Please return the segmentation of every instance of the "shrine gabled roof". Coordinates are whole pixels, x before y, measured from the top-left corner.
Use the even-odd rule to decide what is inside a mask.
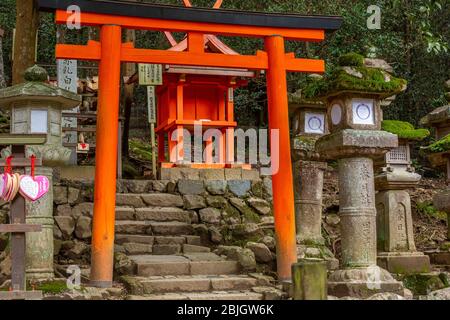
[[[232,10],[186,7],[134,2],[124,1],[92,0],[36,0],[41,11],[52,11],[58,9],[65,10],[72,5],[80,6],[81,12],[86,12],[110,15],[124,16],[194,22],[213,23],[261,27],[271,27],[297,29],[316,29],[328,31],[334,31],[340,28],[343,18],[336,16],[302,15],[296,14],[271,13],[253,12]]]

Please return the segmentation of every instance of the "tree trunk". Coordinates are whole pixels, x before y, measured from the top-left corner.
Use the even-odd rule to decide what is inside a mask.
[[[129,85],[124,85],[124,124],[122,140],[122,153],[124,157],[129,157],[129,133],[130,129],[131,109],[133,105],[134,101],[134,83]],[[131,77],[136,71],[136,64],[132,63],[125,63],[123,69],[123,73],[125,77]],[[125,35],[125,42],[135,42],[135,30],[126,30]]]
[[[4,69],[3,50],[3,45],[2,41],[3,41],[4,30],[0,28],[0,89],[6,87],[6,83]]]
[[[36,38],[39,22],[39,12],[38,12],[34,1],[28,0],[16,0],[16,25],[14,49],[12,79],[13,77],[13,84],[17,84],[23,82],[24,78],[23,78],[25,70],[36,62]]]

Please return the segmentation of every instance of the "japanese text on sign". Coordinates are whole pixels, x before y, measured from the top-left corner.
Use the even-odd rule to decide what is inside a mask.
[[[162,65],[158,64],[139,64],[139,84],[142,85],[161,85],[163,84],[162,75]]]

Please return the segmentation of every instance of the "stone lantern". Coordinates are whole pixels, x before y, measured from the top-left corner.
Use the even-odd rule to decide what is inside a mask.
[[[301,97],[301,89],[295,93],[289,96],[289,105],[293,133],[292,150],[294,181],[295,210],[296,216],[297,250],[299,259],[321,259],[327,262],[328,269],[337,269],[338,261],[326,246],[322,233],[322,215],[323,207],[322,200],[324,173],[328,165],[315,150],[315,143],[321,136],[328,134],[327,111],[323,102],[319,100],[306,100]]]
[[[415,172],[410,159],[410,146],[413,141],[420,141],[429,136],[430,132],[425,129],[415,129],[410,123],[399,121],[387,120],[382,123],[383,130],[395,134],[399,137],[399,146],[391,150],[382,158],[376,162],[376,170],[375,185],[378,192],[376,196],[377,218],[377,229],[378,265],[393,273],[400,274],[425,273],[430,271],[430,258],[421,252],[417,252],[414,239],[410,196],[407,190],[413,188],[419,183],[421,176]]]
[[[447,176],[447,189],[442,191],[435,196],[433,200],[434,207],[439,210],[447,213],[448,229],[447,241],[441,245],[440,251],[431,254],[431,258],[433,263],[441,265],[450,265],[450,104],[437,108],[422,119],[421,124],[435,128],[436,134],[435,139],[437,141],[422,150],[427,154],[432,166],[446,170]],[[446,84],[447,91],[445,95],[448,102],[450,103],[450,79]]]
[[[305,92],[308,98],[322,98],[327,106],[331,134],[321,137],[316,144],[316,150],[323,158],[338,160],[341,243],[341,268],[329,276],[329,294],[337,297],[346,296],[366,297],[379,292],[393,292],[403,295],[403,286],[391,276],[389,272],[377,266],[376,208],[373,160],[379,158],[391,149],[398,147],[398,139],[396,135],[381,130],[382,113],[381,104],[384,99],[402,91],[406,86],[406,81],[392,76],[385,70],[375,67],[371,60],[356,54],[349,54],[339,58],[339,65],[330,75],[308,87]]]
[[[63,165],[69,160],[71,151],[62,145],[61,111],[67,109],[72,109],[81,103],[81,98],[73,93],[45,83],[49,79],[46,70],[36,65],[26,70],[25,75],[25,82],[17,85],[0,90],[0,108],[10,109],[11,117],[10,134],[47,134],[47,141],[44,145],[32,146],[26,146],[27,157],[33,155],[43,160],[43,166],[36,168],[35,175],[43,175],[47,176],[52,187],[53,171],[51,167]],[[26,205],[27,213],[27,224],[39,224],[43,227],[42,232],[27,234],[27,278],[50,278],[54,277],[53,266],[53,191],[51,186],[49,191],[45,196],[34,202],[27,201]],[[2,158],[10,155],[10,148],[1,151]]]

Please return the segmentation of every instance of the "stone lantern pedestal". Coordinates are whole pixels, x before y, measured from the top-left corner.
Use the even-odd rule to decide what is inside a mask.
[[[377,166],[378,173],[375,178],[375,182],[377,193],[376,197],[377,219],[377,229],[378,265],[393,273],[399,274],[422,273],[430,272],[430,258],[421,252],[417,252],[414,239],[410,196],[406,189],[410,189],[415,187],[419,182],[422,177],[415,172],[411,165],[409,147],[409,142],[401,139],[399,147],[389,151],[381,162]]]
[[[304,260],[310,259],[314,261],[318,259],[323,260],[327,263],[327,269],[334,270],[338,268],[339,262],[328,248],[322,235],[322,214],[323,208],[322,199],[324,179],[324,173],[327,168],[327,164],[315,150],[315,144],[318,138],[329,132],[326,117],[326,106],[320,101],[308,101],[301,98],[300,90],[289,96],[289,110],[294,113],[291,120],[294,135],[292,143],[292,150],[294,185],[295,208],[298,258]]]
[[[339,193],[341,225],[341,245],[342,257],[340,270],[334,272],[330,275],[328,285],[330,295],[337,296],[349,296],[366,297],[379,292],[392,292],[403,295],[403,285],[397,281],[384,269],[377,267],[377,249],[375,191],[374,178],[373,160],[379,157],[398,144],[397,136],[383,131],[370,131],[346,129],[319,139],[316,146],[318,152],[330,159],[338,159],[339,181]]]
[[[430,252],[429,254],[433,264],[450,266],[450,104],[448,104],[434,110],[422,119],[420,124],[435,128],[436,136],[435,135],[436,142],[429,146],[424,148],[423,149],[433,167],[442,168],[447,172],[447,188],[436,194],[433,200],[434,207],[438,210],[447,213],[447,224],[448,228],[447,235],[447,241],[441,244],[440,250],[436,252]],[[450,80],[446,82],[447,91],[445,94],[446,100],[450,103]]]
[[[26,146],[26,157],[33,155],[43,160],[43,166],[35,169],[35,175],[43,175],[48,178],[51,186],[53,178],[53,166],[63,165],[69,160],[71,151],[62,145],[62,139],[61,114],[62,110],[75,108],[81,102],[81,98],[76,94],[45,83],[49,77],[45,69],[38,66],[34,66],[26,70],[25,75],[26,82],[0,90],[0,108],[11,109],[11,134],[47,134],[47,141],[44,145]],[[26,206],[27,212],[26,223],[31,224],[35,223],[43,226],[42,232],[28,234],[26,238],[26,270],[28,279],[46,279],[54,277],[53,260],[53,191],[51,187],[49,191],[45,196],[34,202],[27,201]],[[11,153],[10,148],[1,150],[2,157],[8,157]]]
[[[383,100],[406,89],[406,81],[392,76],[384,65],[365,58],[360,55],[352,53],[339,57],[339,66],[324,79],[309,86],[306,91],[308,98],[321,98],[326,103],[331,134],[320,138],[316,143],[315,149],[324,159],[337,160],[339,173],[339,207],[341,235],[341,268],[330,275],[328,284],[329,294],[337,297],[348,296],[364,298],[380,292],[391,292],[403,295],[403,285],[392,277],[388,271],[377,266],[377,240],[375,188],[374,175],[374,160],[381,157],[391,149],[398,147],[398,136],[381,130],[383,115],[381,108]]]

